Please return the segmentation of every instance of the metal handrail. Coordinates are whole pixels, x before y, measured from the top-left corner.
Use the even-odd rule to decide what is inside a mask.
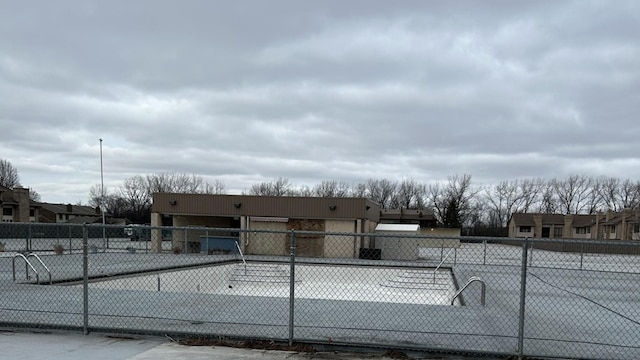
[[[235,241],[236,246],[239,251],[239,253],[241,256],[242,260],[244,264],[245,276],[247,273],[247,264],[244,257],[243,253],[239,244],[238,241]]]
[[[31,253],[26,256],[27,260],[29,257],[33,257],[37,259],[47,272],[49,276],[50,284],[51,286],[52,284],[52,275],[50,269],[49,269],[38,255],[34,253]]]
[[[456,293],[451,300],[451,305],[453,305],[455,300],[471,283],[476,282],[480,282],[482,286],[481,289],[481,306],[485,306],[486,285],[484,281],[480,278],[476,276],[474,276],[470,278],[469,279],[465,285],[459,290]]]
[[[436,274],[440,267],[442,266],[449,256],[455,249],[456,248],[452,248],[442,260],[438,266],[434,269],[433,274],[433,281],[434,285],[436,281]]]
[[[15,270],[15,259],[19,257],[25,260],[26,278],[29,279],[29,266],[33,270],[36,275],[36,280],[39,285],[39,275],[37,271],[29,261],[23,254],[16,254],[15,256],[14,254],[12,261],[13,279],[14,283],[16,281]]]

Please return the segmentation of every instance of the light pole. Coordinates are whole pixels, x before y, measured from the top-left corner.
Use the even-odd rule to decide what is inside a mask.
[[[100,145],[100,160],[101,182],[101,192],[100,205],[102,213],[103,233],[103,245],[106,252],[106,231],[105,227],[106,223],[105,215],[104,192],[103,167],[103,163],[102,146],[103,139],[101,138],[99,139]]]

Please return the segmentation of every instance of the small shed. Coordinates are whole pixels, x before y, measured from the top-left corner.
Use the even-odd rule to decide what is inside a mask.
[[[410,236],[419,235],[420,231],[420,226],[416,224],[378,224],[375,229],[375,233],[382,236],[376,236],[375,244],[375,248],[381,250],[381,260],[417,260],[419,255],[418,244],[418,239]]]

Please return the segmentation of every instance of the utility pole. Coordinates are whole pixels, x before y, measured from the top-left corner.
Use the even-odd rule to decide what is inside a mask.
[[[103,233],[103,244],[105,247],[105,252],[106,250],[106,232],[105,225],[106,227],[105,210],[105,198],[104,189],[103,166],[103,156],[102,147],[103,139],[101,138],[99,139],[100,145],[100,161],[101,183],[101,194],[100,205],[102,213]]]

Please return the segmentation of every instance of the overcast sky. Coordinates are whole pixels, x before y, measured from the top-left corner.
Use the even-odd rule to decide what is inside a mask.
[[[89,187],[100,183],[100,142],[103,138],[104,186],[114,190],[129,176],[172,171],[201,175],[208,180],[222,180],[229,193],[239,193],[256,183],[286,176],[293,185],[315,185],[326,179],[359,183],[371,178],[428,182],[446,180],[449,175],[469,173],[477,185],[524,178],[563,178],[572,173],[640,180],[640,1],[626,1],[304,1],[18,1],[0,0],[0,156],[18,169],[22,185],[35,189],[45,202],[87,202]]]

